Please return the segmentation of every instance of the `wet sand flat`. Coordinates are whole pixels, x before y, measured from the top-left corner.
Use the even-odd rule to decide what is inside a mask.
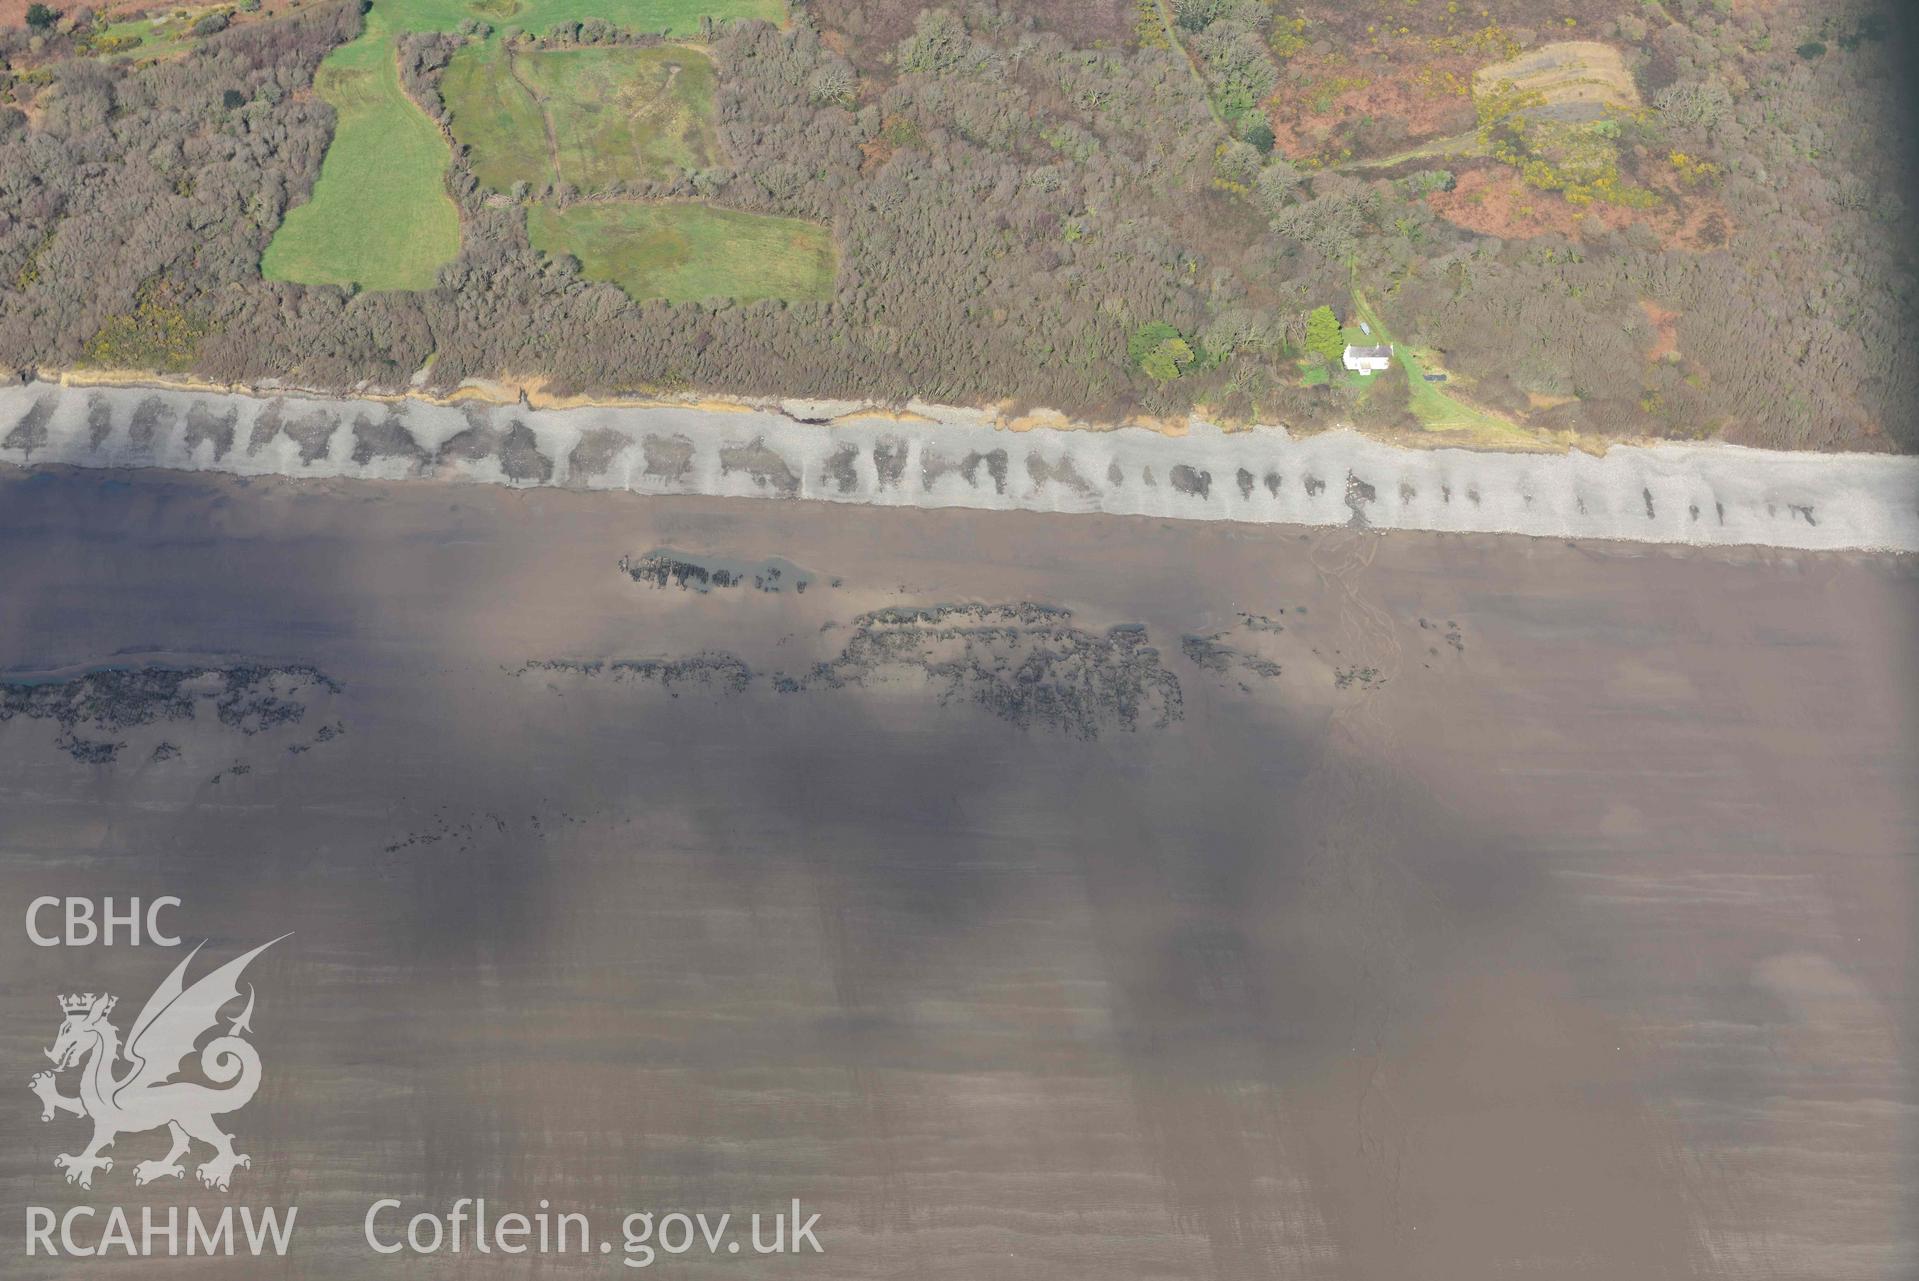
[[[1911,558],[993,512],[55,468],[0,479],[0,1071],[0,1214],[17,1228],[25,1207],[299,1205],[297,1244],[288,1259],[146,1260],[122,1276],[625,1276],[619,1255],[379,1257],[361,1239],[368,1204],[573,1208],[612,1236],[627,1210],[817,1210],[823,1255],[659,1258],[677,1276],[1063,1278],[1910,1277],[1919,1267],[1919,1094],[1912,1081],[1919,569]],[[225,1193],[129,1176],[165,1139],[128,1134],[90,1191],[65,1185],[51,1163],[84,1137],[74,1117],[43,1124],[25,1084],[59,1024],[58,992],[113,990],[128,1016],[179,957],[167,948],[35,948],[18,925],[37,894],[180,896],[172,922],[216,961],[293,930],[254,966],[262,1091],[229,1122],[254,1161]],[[75,1262],[22,1256],[10,1232],[8,1276],[68,1276]]]

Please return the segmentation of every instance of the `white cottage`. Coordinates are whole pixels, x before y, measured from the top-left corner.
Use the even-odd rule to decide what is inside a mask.
[[[1386,370],[1389,366],[1393,349],[1390,345],[1374,346],[1357,346],[1349,345],[1344,348],[1343,363],[1346,370],[1368,375]]]

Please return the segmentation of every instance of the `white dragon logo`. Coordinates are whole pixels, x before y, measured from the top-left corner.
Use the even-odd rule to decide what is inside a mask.
[[[64,1018],[48,1057],[56,1067],[32,1076],[29,1086],[41,1101],[43,1122],[62,1112],[93,1119],[93,1138],[83,1153],[54,1157],[69,1183],[91,1188],[94,1171],[111,1171],[114,1161],[100,1154],[120,1135],[167,1127],[172,1146],[163,1159],[140,1161],[135,1167],[135,1184],[185,1175],[180,1161],[195,1139],[214,1148],[214,1155],[195,1171],[205,1186],[226,1191],[236,1167],[251,1166],[250,1157],[235,1152],[232,1138],[216,1125],[213,1117],[237,1111],[253,1098],[262,1076],[259,1054],[241,1035],[249,1031],[255,1000],[249,983],[246,1006],[229,1027],[198,1050],[199,1069],[211,1085],[175,1079],[205,1033],[217,1029],[221,1009],[240,995],[238,981],[247,964],[286,935],[251,950],[185,987],[184,972],[201,947],[195,947],[155,990],[132,1025],[123,1050],[118,1029],[108,1020],[117,998],[89,993],[59,998]],[[77,1097],[59,1094],[55,1076],[84,1062]],[[122,1056],[131,1065],[122,1075],[114,1074]]]

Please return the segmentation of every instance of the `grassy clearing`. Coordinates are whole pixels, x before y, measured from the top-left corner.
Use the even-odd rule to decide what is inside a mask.
[[[402,32],[450,28],[468,15],[468,6],[447,0],[409,0],[373,5],[361,36],[331,53],[317,72],[316,90],[338,113],[334,135],[310,200],[290,211],[262,258],[261,271],[267,278],[309,284],[356,284],[367,290],[417,290],[432,287],[440,267],[458,255],[459,217],[442,179],[451,156],[438,128],[403,91],[398,75],[395,41]]]
[[[708,166],[718,150],[713,117],[715,73],[709,58],[698,50],[677,46],[511,51],[495,41],[462,49],[442,80],[457,139],[471,148],[474,172],[488,188],[504,192],[521,180],[536,188],[561,180],[589,193],[628,178],[667,176],[676,169]]]
[[[425,289],[459,250],[458,211],[444,189],[444,176],[450,158],[439,128],[403,93],[398,76],[394,43],[402,33],[452,30],[469,17],[540,34],[563,22],[600,18],[630,30],[697,35],[701,17],[785,19],[784,0],[373,0],[362,35],[328,55],[315,85],[339,116],[312,198],[288,213],[261,261],[266,278],[312,284],[357,284],[368,290]],[[483,129],[492,128],[497,155],[483,180],[493,183],[516,166],[553,162],[562,171],[570,163],[589,179],[583,187],[602,181],[620,142],[620,125],[597,126],[590,141],[567,135],[569,147],[554,161],[539,112],[514,114],[507,86],[488,98],[468,86]],[[688,155],[694,146],[683,121],[680,130],[654,129],[652,163],[667,163],[675,148]],[[711,149],[711,67],[702,56],[705,112],[690,136]],[[683,65],[684,94],[697,96],[696,82]]]
[[[711,298],[823,300],[829,296],[837,269],[837,252],[825,227],[803,220],[713,208],[692,202],[608,202],[577,204],[561,210],[540,203],[529,208],[528,231],[533,246],[546,254],[570,253],[580,261],[585,277],[615,283],[633,298],[689,302]]]
[[[213,9],[190,9],[182,16],[171,11],[156,18],[139,17],[111,23],[99,29],[90,42],[92,49],[107,57],[115,59],[162,57],[184,51],[192,41],[191,28],[197,19]]]
[[[559,141],[559,175],[586,191],[610,183],[634,172],[650,175],[709,165],[718,149],[714,123],[715,68],[705,54],[684,47],[665,46],[656,48],[561,51],[531,58],[525,79],[545,102]]]
[[[1539,96],[1539,105],[1527,109],[1528,115],[1565,122],[1583,122],[1601,119],[1611,110],[1632,110],[1641,105],[1637,87],[1617,48],[1597,41],[1569,41],[1543,45],[1510,60],[1482,68],[1474,76],[1474,96],[1482,97],[1502,83],[1511,83],[1523,94]]]
[[[458,212],[442,185],[449,152],[436,126],[403,94],[393,62],[365,68],[322,66],[315,86],[338,114],[336,130],[310,201],[289,211],[261,261],[265,278],[311,284],[356,284],[369,291],[426,289],[434,284],[438,269],[457,255],[459,244]]]
[[[491,190],[505,192],[522,179],[537,187],[555,179],[544,114],[526,87],[509,74],[509,56],[497,42],[464,47],[455,56],[442,76],[441,91],[452,117],[452,128],[456,139],[473,150],[468,160],[478,180]]]
[[[1394,367],[1372,379],[1403,375],[1410,388],[1409,408],[1426,431],[1457,438],[1447,443],[1490,447],[1539,446],[1540,437],[1508,419],[1458,399],[1425,380],[1427,366],[1415,349],[1397,344],[1362,294],[1355,290],[1353,319],[1369,323],[1373,333],[1370,343],[1394,346]],[[1358,332],[1356,323],[1350,332]]]
[[[543,34],[557,24],[598,18],[625,29],[676,36],[698,35],[702,16],[723,19],[760,19],[778,24],[786,18],[783,0],[518,0],[483,0],[494,12],[481,13],[477,4],[472,11],[497,26],[513,25],[535,34]],[[501,15],[499,11],[510,7],[510,12]]]
[[[1467,158],[1486,155],[1485,144],[1476,129],[1462,134],[1429,140],[1405,150],[1387,156],[1343,163],[1334,167],[1342,170],[1359,171],[1390,168],[1418,159]]]

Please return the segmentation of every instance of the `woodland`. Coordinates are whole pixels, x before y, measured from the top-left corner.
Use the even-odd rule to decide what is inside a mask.
[[[1781,448],[1908,451],[1919,446],[1912,177],[1911,20],[1888,0],[1486,0],[1360,0],[1342,5],[1234,0],[1058,0],[928,4],[913,0],[806,0],[775,21],[705,17],[679,41],[712,62],[710,136],[581,187],[535,163],[510,191],[480,177],[447,97],[447,68],[487,50],[658,44],[667,28],[589,18],[523,31],[500,0],[439,31],[409,30],[391,42],[405,94],[445,138],[444,192],[458,211],[458,246],[419,289],[268,279],[260,265],[290,212],[311,199],[335,130],[335,109],[315,87],[323,58],[360,36],[369,17],[359,0],[248,0],[239,7],[188,11],[165,42],[125,45],[125,15],[37,7],[0,35],[0,365],[20,374],[90,368],[175,374],[231,385],[446,392],[471,379],[536,383],[552,394],[715,393],[1045,407],[1092,421],[1180,417],[1442,435],[1459,415],[1539,437],[1716,439]],[[730,285],[722,231],[678,252],[719,256],[671,276],[727,292],[695,298],[657,273],[601,271],[527,229],[567,225],[569,208],[627,201],[651,227],[680,205],[819,230],[809,258],[828,274],[777,297]],[[1361,321],[1405,355],[1388,375],[1348,377],[1334,354]]]

